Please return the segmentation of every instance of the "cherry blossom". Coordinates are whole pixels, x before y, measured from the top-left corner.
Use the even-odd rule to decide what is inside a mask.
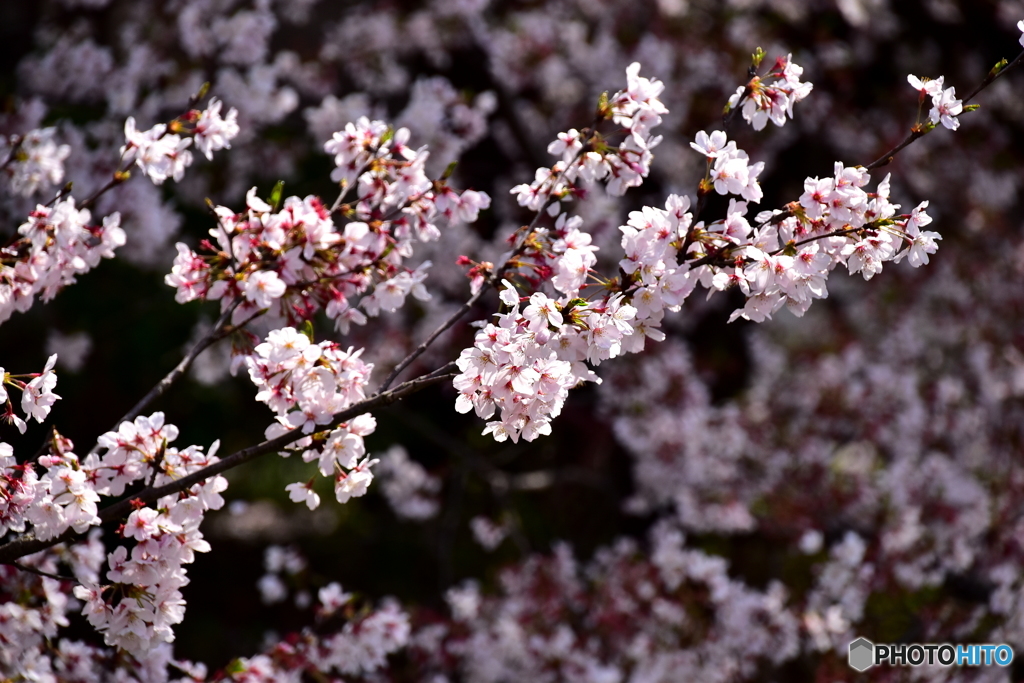
[[[65,174],[65,161],[71,153],[71,146],[67,144],[57,144],[57,130],[54,126],[33,130],[13,140],[0,140],[0,155],[9,156],[12,160],[4,169],[4,173],[9,176],[11,192],[29,197],[41,189],[48,189],[61,183]]]
[[[237,121],[238,111],[234,108],[230,108],[225,119],[219,114],[224,103],[212,97],[208,107],[199,114],[194,128],[194,140],[196,148],[204,154],[208,160],[212,160],[214,150],[230,149],[230,141],[238,135],[240,129]]]
[[[127,163],[135,163],[158,186],[170,177],[179,182],[184,175],[185,170],[192,162],[192,153],[187,149],[192,143],[191,139],[168,133],[166,124],[158,124],[146,131],[137,130],[134,117],[128,117],[125,123],[125,133],[126,143],[121,149],[122,160]]]
[[[810,94],[814,84],[800,81],[804,69],[792,61],[792,55],[779,57],[766,75],[762,77],[754,76],[747,86],[740,86],[728,101],[728,108],[733,109],[739,107],[744,119],[756,130],[762,130],[770,119],[776,126],[783,126],[788,118],[793,118],[793,106]],[[776,78],[770,83],[766,82],[768,78]]]

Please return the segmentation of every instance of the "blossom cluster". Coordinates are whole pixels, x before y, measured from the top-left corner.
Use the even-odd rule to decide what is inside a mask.
[[[173,626],[184,619],[185,602],[180,590],[188,582],[183,565],[193,563],[196,552],[207,552],[211,548],[199,530],[205,511],[222,507],[223,501],[219,494],[228,486],[224,477],[216,477],[207,483],[195,486],[183,496],[175,494],[159,500],[156,507],[142,507],[131,513],[124,526],[124,536],[136,541],[130,551],[123,544],[108,555],[107,584],[85,582],[74,589],[74,595],[85,603],[83,611],[90,624],[104,635],[106,644],[120,648],[136,656],[144,655],[158,643],[174,641]],[[212,452],[204,457],[195,449],[180,460],[198,469],[217,461]]]
[[[452,382],[460,393],[455,406],[460,413],[472,411],[485,420],[498,411],[500,419],[489,422],[484,432],[503,442],[506,438],[532,440],[551,431],[550,421],[559,414],[570,389],[582,382],[598,379],[586,363],[596,364],[624,353],[642,351],[645,336],[661,338],[657,328],[665,307],[676,308],[694,286],[686,271],[666,264],[675,261],[676,246],[689,225],[688,199],[672,196],[669,210],[660,213],[673,225],[654,228],[649,219],[650,209],[631,214],[631,225],[623,228],[624,272],[640,280],[646,270],[652,293],[664,289],[666,295],[642,309],[630,304],[629,289],[612,287],[588,300],[580,297],[596,259],[590,235],[581,230],[581,218],[560,214],[553,229],[532,229],[524,239],[516,265],[536,290],[547,281],[560,293],[556,299],[538,290],[528,298],[519,295],[514,285],[505,279],[500,299],[507,309],[477,333],[474,346],[464,350],[457,361],[460,373]],[[663,87],[659,82],[639,77],[639,63],[627,69],[627,89],[608,99],[614,121],[631,129],[627,141],[642,141],[647,165],[656,140],[648,135],[667,110],[657,98]],[[577,134],[561,134],[549,151],[562,152],[564,163],[577,164],[601,157],[595,152],[585,152]],[[543,183],[535,186],[540,202],[523,204],[540,212],[546,205]],[[641,229],[649,226],[652,230],[640,238],[633,222]],[[630,185],[641,183],[645,173],[638,173]],[[618,189],[608,188],[611,195],[620,193]],[[520,311],[521,300],[528,302]]]
[[[217,462],[215,445],[206,453],[194,445],[182,450],[167,445],[177,437],[177,428],[165,423],[162,412],[121,424],[117,432],[108,432],[100,438],[97,451],[81,459],[74,453],[72,441],[55,433],[48,452],[35,463],[16,464],[10,446],[0,444],[0,479],[2,528],[23,531],[29,528],[40,541],[54,538],[70,528],[81,534],[100,522],[97,506],[101,496],[120,496],[128,485],[147,478],[158,487]],[[140,504],[128,517],[121,535],[136,542],[130,550],[122,545],[108,556],[107,583],[101,583],[95,569],[76,576],[83,584],[75,588],[75,595],[86,603],[84,611],[91,624],[105,634],[108,643],[140,655],[157,642],[174,640],[171,626],[183,619],[184,605],[179,589],[187,582],[182,565],[193,562],[193,553],[210,549],[197,529],[205,511],[223,506],[220,494],[228,484],[223,477],[215,476],[180,493],[163,497],[151,508]]]
[[[696,224],[694,243],[687,254],[697,259],[717,260],[718,265],[700,265],[694,270],[704,286],[720,291],[737,285],[747,298],[745,306],[732,315],[761,323],[784,305],[797,316],[803,315],[814,299],[827,298],[826,278],[837,265],[844,264],[851,274],[860,272],[866,281],[881,271],[885,262],[907,259],[914,268],[928,263],[929,255],[937,250],[938,233],[920,229],[932,222],[926,211],[927,200],[907,214],[897,214],[900,205],[889,202],[889,175],[870,193],[862,189],[871,179],[864,167],[847,167],[836,161],[834,177],[806,179],[800,200],[787,206],[788,215],[780,211],[758,213],[755,227],[746,219],[747,203],[731,199],[726,218],[708,225]]]
[[[804,69],[792,61],[792,55],[778,57],[768,73],[763,76],[754,76],[746,86],[740,86],[729,99],[727,111],[739,107],[743,117],[755,130],[763,130],[769,120],[778,126],[783,126],[788,118],[793,119],[793,105],[805,98],[813,88],[813,83],[800,81]],[[770,83],[766,82],[770,77],[776,79]]]
[[[955,87],[943,88],[944,77],[940,75],[937,79],[919,78],[911,74],[906,77],[909,84],[920,93],[920,99],[923,103],[925,97],[930,96],[932,107],[929,112],[929,123],[936,125],[940,123],[945,127],[951,130],[956,130],[960,124],[958,116],[963,112],[963,102],[955,97]]]
[[[492,433],[497,440],[524,438],[529,441],[551,431],[550,421],[559,414],[569,390],[581,382],[600,381],[588,364],[597,365],[611,358],[643,350],[647,336],[659,341],[665,337],[659,329],[665,310],[677,310],[698,281],[688,267],[675,264],[676,247],[692,218],[686,197],[671,196],[666,210],[648,208],[631,214],[629,224],[622,227],[625,256],[619,266],[633,281],[626,293],[610,289],[588,301],[579,296],[588,268],[579,266],[594,257],[589,238],[577,229],[582,220],[560,217],[555,234],[545,236],[554,243],[551,253],[557,264],[547,271],[561,295],[556,300],[539,291],[523,298],[506,279],[500,298],[508,311],[497,315],[497,323],[486,324],[476,335],[474,346],[463,351],[457,362],[461,373],[452,382],[460,393],[455,406],[460,413],[475,410],[478,416],[487,419],[500,409],[500,420],[488,422],[484,434]]]
[[[18,465],[14,458],[12,449],[4,443],[2,482],[4,486],[3,525],[8,529],[24,531],[30,522],[32,531],[37,538],[47,540],[58,536],[70,527],[80,533],[101,522],[97,514],[100,497],[89,478],[89,472],[82,467],[77,456],[70,452],[71,442],[58,436],[55,440],[62,452],[58,455],[41,457],[38,463],[45,470],[40,476],[32,464]]]
[[[40,190],[59,185],[63,180],[65,172],[64,162],[71,153],[70,145],[56,143],[56,127],[47,127],[30,131],[22,136],[0,140],[0,157],[7,160],[3,162],[2,171],[9,179],[10,188],[13,193],[28,197]]]
[[[3,420],[14,424],[22,434],[26,432],[27,422],[15,413],[7,385],[17,388],[22,392],[20,406],[26,417],[40,423],[48,416],[51,408],[60,397],[53,392],[57,382],[57,376],[53,369],[58,357],[54,353],[48,359],[42,372],[26,375],[30,379],[26,382],[0,368],[0,403],[4,404]],[[0,525],[0,532],[4,529]]]
[[[765,165],[761,162],[750,165],[748,154],[737,147],[734,141],[728,141],[725,131],[715,131],[709,136],[704,130],[697,133],[695,141],[690,143],[691,148],[705,155],[708,161],[708,178],[717,193],[721,195],[733,194],[741,196],[744,200],[759,203],[763,197],[758,178]]]
[[[277,418],[266,431],[267,438],[272,438],[296,429],[310,435],[319,426],[332,425],[334,415],[366,398],[366,388],[373,366],[360,360],[361,351],[343,350],[337,343],[326,341],[315,344],[304,334],[293,328],[282,328],[269,333],[266,341],[256,346],[252,355],[245,358],[250,378],[259,390],[255,398],[275,411]],[[302,457],[307,463],[316,460],[322,476],[334,478],[336,499],[342,503],[365,494],[373,478],[371,467],[378,461],[365,456],[364,437],[375,431],[376,421],[371,415],[365,413],[335,427],[298,440],[294,446],[302,451]],[[290,484],[287,489],[295,502],[304,502],[314,510],[321,501],[311,482]]]
[[[459,358],[460,375],[453,381],[460,394],[455,407],[461,412],[473,411],[486,420],[499,408],[501,420],[489,422],[485,431],[499,440],[523,436],[527,441],[550,432],[550,420],[559,414],[569,388],[596,377],[585,363],[597,364],[622,353],[642,351],[646,338],[665,339],[660,327],[666,310],[677,310],[699,282],[712,293],[738,286],[747,302],[732,315],[761,323],[785,305],[800,317],[814,300],[827,297],[826,278],[839,263],[868,279],[882,270],[883,262],[907,259],[914,268],[927,263],[940,235],[922,228],[932,222],[924,201],[908,214],[897,214],[900,205],[890,203],[888,175],[872,194],[862,189],[871,179],[866,168],[836,163],[833,178],[807,178],[803,195],[783,211],[759,212],[756,226],[747,221],[748,202],[759,202],[763,195],[758,180],[764,163],[755,162],[721,131],[699,132],[691,146],[707,159],[707,173],[698,190],[732,196],[724,219],[694,222],[688,197],[671,195],[664,210],[648,207],[631,213],[627,225],[621,226],[624,257],[619,263],[621,281],[602,281],[590,268],[597,262],[589,235],[579,229],[583,221],[560,215],[553,230],[534,229],[524,241],[518,266],[537,291],[548,281],[563,296],[554,300],[539,290],[530,296],[528,305],[519,313],[520,296],[507,280],[501,298],[510,311],[498,315],[498,323],[486,325]],[[612,101],[651,102],[660,89],[647,83],[640,88],[636,69],[631,66],[629,95],[618,94]],[[565,146],[566,161],[574,161],[582,145],[563,133],[552,147]],[[598,286],[606,291],[580,300],[581,288]],[[788,59],[780,59],[779,68],[798,75],[799,68]],[[633,114],[650,110],[636,104]]]
[[[6,674],[16,672],[29,680],[56,680],[56,676],[74,680],[90,680],[88,675],[82,676],[83,671],[98,670],[106,658],[101,648],[60,637],[60,629],[69,626],[69,615],[79,607],[70,594],[72,581],[53,578],[62,565],[70,566],[72,575],[82,580],[94,580],[105,557],[99,529],[94,529],[86,538],[69,547],[59,546],[50,551],[23,558],[23,566],[53,575],[45,576],[28,572],[12,565],[0,565],[0,637],[5,645],[0,650],[0,670]]]
[[[145,131],[138,131],[134,117],[127,117],[124,129],[126,143],[120,150],[122,161],[128,164],[135,163],[156,185],[160,185],[169,178],[179,181],[183,178],[185,170],[193,161],[192,154],[188,149],[192,144],[210,160],[214,151],[230,147],[230,141],[238,135],[237,110],[230,109],[226,118],[221,116],[222,102],[214,98],[206,110],[201,111],[191,110],[179,121],[172,122],[171,130],[191,133],[193,137],[184,137],[177,132],[168,132],[168,124],[160,123]],[[194,123],[193,129],[187,130],[183,123]]]
[[[460,393],[455,409],[464,413],[473,409],[480,418],[488,419],[498,410],[500,419],[488,422],[483,434],[492,434],[497,441],[511,437],[514,442],[521,436],[528,441],[551,432],[551,421],[559,414],[570,389],[583,380],[597,378],[581,360],[589,356],[595,359],[617,355],[624,328],[632,332],[629,321],[635,310],[616,301],[607,309],[581,307],[573,316],[580,321],[580,327],[575,326],[573,320],[566,324],[556,302],[540,292],[531,295],[527,306],[520,312],[520,297],[511,283],[505,280],[502,300],[510,310],[498,316],[497,324],[487,324],[477,333],[473,347],[463,350],[457,362],[460,373],[452,382]],[[587,328],[582,330],[584,316]]]
[[[161,497],[152,508],[138,503],[121,528],[122,538],[134,540],[132,546],[121,545],[108,555],[107,582],[84,580],[73,592],[84,603],[83,612],[91,625],[104,635],[105,642],[140,657],[161,642],[171,642],[174,638],[172,627],[183,619],[185,604],[180,589],[188,583],[184,565],[192,563],[196,552],[207,552],[211,548],[198,529],[207,511],[220,509],[225,503],[220,494],[227,488],[227,480],[219,474],[177,493]],[[217,441],[204,453],[201,447],[191,446],[180,450],[167,444],[177,436],[177,427],[165,423],[162,412],[120,424],[118,431],[105,434],[99,442],[103,455],[89,455],[81,464],[95,490],[105,495],[120,495],[126,484],[149,476],[152,485],[161,486],[216,463]]]
[[[659,340],[665,337],[659,329],[665,310],[678,310],[702,274],[678,263],[678,253],[689,238],[692,220],[688,198],[674,195],[668,198],[666,210],[649,207],[631,213],[628,224],[620,228],[625,256],[619,263],[623,282],[604,284],[605,291],[582,299],[582,289],[602,285],[587,282],[597,261],[591,236],[581,229],[583,219],[560,214],[553,229],[534,229],[524,241],[518,269],[527,271],[525,278],[538,290],[547,280],[560,296],[553,299],[539,290],[530,296],[528,305],[519,313],[520,296],[508,281],[500,298],[511,310],[498,316],[498,324],[487,324],[477,336],[474,348],[464,350],[458,362],[461,373],[453,382],[460,394],[455,407],[461,412],[473,411],[486,420],[500,407],[500,420],[489,422],[485,431],[499,439],[524,437],[527,441],[550,432],[550,420],[559,414],[569,388],[597,378],[586,364],[596,364],[624,353],[642,351],[647,336]],[[693,146],[708,157],[710,174],[720,194],[734,192],[757,202],[762,195],[757,178],[764,164],[748,165],[749,157],[720,131],[710,136],[702,132]],[[639,65],[633,64],[627,72],[628,88],[609,99],[617,123],[633,126],[630,139],[642,139],[668,110],[657,99],[662,84],[638,77]],[[562,152],[566,163],[588,158],[577,135],[561,134],[549,151]],[[736,220],[720,221],[723,231]],[[546,204],[542,201],[529,207],[539,211]],[[702,222],[693,228],[700,233]]]
[[[115,212],[104,218],[102,225],[91,225],[91,212],[85,208],[76,208],[74,197],[69,196],[55,200],[51,205],[38,205],[18,229],[21,238],[0,250],[0,323],[6,320],[16,311],[23,312],[29,309],[39,294],[45,302],[52,299],[61,288],[75,281],[76,275],[82,274],[97,266],[102,258],[113,258],[115,249],[125,244],[125,234],[120,225],[120,214]]]
[[[225,207],[216,207],[219,226],[210,231],[217,243],[204,242],[204,249],[212,254],[202,257],[181,242],[167,283],[177,289],[176,299],[182,303],[196,299],[221,300],[224,309],[241,300],[232,313],[235,324],[264,309],[273,308],[277,316],[293,322],[309,318],[321,308],[342,332],[382,312],[396,311],[410,294],[420,299],[430,298],[423,285],[429,261],[411,270],[403,262],[413,254],[413,240],[430,241],[438,239],[438,221],[474,221],[491,200],[485,193],[468,190],[460,195],[442,182],[430,182],[422,169],[429,154],[423,149],[414,151],[405,145],[409,134],[404,128],[392,133],[384,123],[362,119],[336,134],[324,148],[335,157],[336,168],[331,177],[341,184],[343,197],[353,186],[357,188],[357,202],[352,206],[338,204],[353,220],[340,227],[332,219],[332,211],[318,197],[286,197],[279,210],[257,197],[255,187],[247,195],[247,211],[238,214]]]
[[[516,196],[518,204],[536,212],[546,209],[553,217],[561,211],[558,201],[567,201],[586,192],[581,185],[604,181],[609,194],[620,197],[631,187],[638,187],[649,174],[652,157],[651,150],[661,142],[661,136],[652,136],[651,131],[662,122],[662,117],[668,110],[658,98],[664,89],[664,84],[656,79],[648,79],[639,75],[641,64],[635,62],[627,68],[627,88],[610,97],[598,110],[599,121],[609,119],[621,127],[626,136],[617,148],[611,148],[595,130],[584,134],[574,128],[562,133],[548,146],[547,152],[562,158],[549,168],[537,168],[533,183],[516,185],[510,192]]]

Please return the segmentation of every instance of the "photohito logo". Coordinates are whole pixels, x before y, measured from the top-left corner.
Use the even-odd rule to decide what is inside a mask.
[[[875,644],[862,637],[851,642],[849,646],[848,662],[852,669],[862,672],[873,666],[886,663],[895,666],[919,666],[923,664],[947,666],[985,666],[996,665],[1005,667],[1012,663],[1015,651],[1007,644],[979,644],[963,645],[941,644]]]
[[[850,643],[848,659],[849,665],[857,671],[862,672],[869,668],[873,665],[874,651],[874,644],[870,641],[862,637]]]

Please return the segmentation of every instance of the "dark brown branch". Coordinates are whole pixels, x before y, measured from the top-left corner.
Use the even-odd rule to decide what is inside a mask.
[[[78,583],[78,580],[73,577],[64,576],[44,571],[15,561],[8,564],[22,571],[40,576],[62,581],[69,581]]]
[[[167,391],[187,372],[198,356],[210,346],[239,329],[260,314],[255,314],[238,326],[226,325],[227,320],[242,301],[240,297],[222,314],[209,332],[192,347],[181,361],[155,386],[124,415],[117,421],[113,429],[115,430],[124,422],[130,422]],[[95,453],[99,448],[98,443],[89,453]]]
[[[113,188],[125,182],[130,177],[128,172],[119,170],[115,171],[109,181],[79,205],[78,209],[83,209],[91,207],[101,196]]]
[[[962,100],[964,104],[968,103],[984,89],[1007,72],[1021,63],[1024,59],[1024,51],[1022,51],[1012,62],[998,71],[993,73],[994,69],[990,72],[982,82],[967,96]]]
[[[866,166],[865,169],[871,171],[889,164],[897,153],[921,137],[925,134],[924,130],[915,126],[907,136],[901,142],[877,159]]]

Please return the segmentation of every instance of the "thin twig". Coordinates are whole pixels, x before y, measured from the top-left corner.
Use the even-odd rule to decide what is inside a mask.
[[[111,189],[121,184],[127,180],[128,175],[119,170],[115,171],[110,180],[102,187],[95,192],[79,205],[79,209],[83,209],[91,207],[95,202],[101,196]]]
[[[357,169],[354,174],[355,181],[351,184],[343,187],[335,201],[329,210],[329,214],[333,214],[343,203],[344,199],[348,194],[356,185],[358,179],[371,164],[374,161],[378,159],[378,154],[380,150],[380,145],[373,150],[372,156]]]
[[[34,567],[29,566],[19,562],[14,561],[6,563],[22,571],[44,577],[62,581],[69,581],[77,583],[79,581],[75,578],[47,572]]]
[[[864,230],[872,229],[863,225],[862,227],[852,227],[834,230],[828,233],[810,237],[793,243],[786,246],[798,247],[819,240],[839,236],[843,236]],[[772,253],[773,256],[783,252],[786,247],[783,247]]]
[[[889,164],[897,153],[919,138],[924,136],[925,132],[916,126],[900,143],[871,163],[865,166],[866,170],[871,171]],[[962,103],[966,105],[982,91],[1003,75],[1024,61],[1024,50],[1014,60],[1000,70],[994,73],[990,71],[982,81],[969,95],[962,99]]]
[[[964,104],[968,103],[984,89],[1007,72],[1021,63],[1024,59],[1024,51],[1022,51],[1012,62],[994,74],[991,71],[981,83],[966,97],[962,100]]]
[[[893,159],[894,155],[918,139],[924,136],[923,129],[915,127],[901,142],[877,159],[866,166],[865,169],[869,171],[882,167],[890,163]]]
[[[189,369],[199,355],[216,342],[242,327],[260,313],[255,314],[239,326],[224,325],[242,300],[238,298],[222,314],[210,331],[191,348],[182,360],[141,399],[125,414],[115,423],[114,430],[122,423],[132,421],[176,383]],[[94,455],[99,449],[99,443],[89,452]]]
[[[335,201],[330,208],[329,214],[335,213],[343,203],[344,198],[346,197],[356,183],[354,182],[350,185],[346,185],[340,192]],[[360,167],[355,174],[355,177],[358,181],[358,178],[368,166],[369,162]],[[376,149],[374,153],[376,155]],[[375,160],[376,156],[373,157]]]
[[[161,470],[160,467],[164,459],[166,452],[166,441],[164,441],[156,456],[152,465],[152,471],[149,479],[147,483],[147,487],[153,487],[156,479]]]
[[[47,453],[51,446],[54,438],[58,435],[56,427],[51,425],[46,437],[40,447],[32,457],[30,462],[35,462],[40,457]]]
[[[382,384],[381,389],[386,390],[396,378],[430,346],[438,337],[449,329],[465,315],[482,296],[487,288],[487,282],[469,299],[460,306],[458,310],[454,313],[439,326],[422,342],[395,367]]]
[[[19,150],[22,146],[24,142],[24,136],[16,136],[15,137],[14,143],[7,157],[0,167],[0,171],[8,167],[14,160]]]
[[[165,393],[180,377],[186,373],[196,359],[206,348],[245,325],[231,326],[225,324],[235,310],[241,303],[242,299],[238,298],[225,310],[208,333],[193,346],[175,368],[162,379],[158,384],[117,422],[119,423],[132,420],[141,413],[154,401]]]
[[[186,115],[197,106],[199,102],[207,95],[210,88],[210,82],[204,82],[196,93],[191,95],[186,105],[185,114]]]
[[[54,198],[47,202],[44,206],[49,207],[54,205],[70,193],[73,187],[73,183],[69,181],[57,192]]]

